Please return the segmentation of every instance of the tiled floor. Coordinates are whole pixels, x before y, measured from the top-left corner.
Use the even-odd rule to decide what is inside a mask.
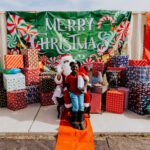
[[[9,109],[3,108],[5,109],[0,109],[0,132],[41,132],[56,133],[58,132],[59,124],[60,120],[57,119],[57,113],[56,106],[48,106],[42,107],[41,108],[39,104],[31,104],[33,105],[29,105],[27,108],[17,111],[10,111]],[[91,123],[93,128],[93,132],[95,133],[114,132],[128,132],[135,133],[146,132],[150,133],[150,115],[142,116],[141,116],[129,111],[126,111],[123,115],[118,114],[110,113],[105,112],[101,114],[91,114]]]

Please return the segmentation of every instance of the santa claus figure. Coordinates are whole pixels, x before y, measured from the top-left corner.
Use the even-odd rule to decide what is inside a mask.
[[[70,107],[71,109],[72,105],[69,95],[67,88],[65,86],[65,80],[66,78],[71,72],[70,62],[75,62],[75,61],[71,55],[69,54],[64,54],[61,59],[60,62],[60,63],[57,67],[57,75],[56,73],[55,81],[57,85],[53,95],[52,99],[56,105],[58,103],[58,99],[64,97],[64,99],[65,107],[69,109]],[[89,96],[86,92],[85,95],[85,103],[84,101],[85,107],[89,107],[90,99],[89,101]],[[87,79],[88,77],[86,73]]]

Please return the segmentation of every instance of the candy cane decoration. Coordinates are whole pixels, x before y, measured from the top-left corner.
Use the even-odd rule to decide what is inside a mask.
[[[35,37],[37,34],[37,30],[35,29],[34,28],[31,24],[28,24],[27,27],[26,36],[25,34],[24,38],[27,42],[31,42],[32,39],[31,39],[33,35]]]
[[[114,19],[110,16],[106,15],[108,16],[105,16],[100,19],[99,18],[98,25],[98,29],[101,29],[102,27],[102,23],[107,20],[111,22],[109,23],[113,23]]]
[[[24,36],[26,34],[27,28],[25,21],[20,17],[16,15],[10,15],[8,19],[7,20],[7,28],[9,32],[13,35],[19,34],[20,37]]]

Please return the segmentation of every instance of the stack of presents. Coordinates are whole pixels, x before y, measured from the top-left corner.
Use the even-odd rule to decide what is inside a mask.
[[[101,113],[102,108],[103,109],[108,112],[116,113],[120,114],[124,113],[125,110],[128,109],[138,114],[143,115],[149,113],[146,108],[150,108],[150,65],[149,67],[146,60],[128,60],[128,56],[122,55],[118,55],[110,58],[110,62],[109,62],[106,67],[102,62],[93,63],[92,72],[91,78],[94,79],[91,81],[92,85],[92,91],[91,96],[92,94],[91,109],[91,113]],[[98,76],[98,72],[100,72],[104,75],[103,78],[103,82],[101,85],[92,83]],[[108,84],[105,85],[104,81],[105,74],[107,79]],[[103,88],[107,85],[108,85],[105,91],[103,91]],[[101,106],[105,104],[104,108]],[[100,81],[96,83],[100,83],[102,81]]]
[[[5,55],[5,69],[7,70],[7,74],[4,70],[4,73],[0,73],[0,107],[6,107],[12,110],[18,110],[27,107],[28,104],[36,103],[40,103],[43,106],[48,105],[52,105],[54,104],[52,100],[51,99],[54,89],[55,89],[54,74],[40,72],[39,65],[38,55],[38,51],[35,49],[27,49],[23,55]],[[15,73],[13,72],[8,73],[9,70],[13,70],[13,68],[19,68],[20,70],[21,71]]]

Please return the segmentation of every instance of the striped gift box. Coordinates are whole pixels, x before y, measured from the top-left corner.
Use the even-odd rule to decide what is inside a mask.
[[[0,107],[6,107],[7,105],[6,91],[5,89],[0,89]]]
[[[129,60],[129,66],[147,66],[148,64],[147,60],[143,59],[144,60]]]
[[[5,67],[6,69],[17,68],[24,68],[23,57],[23,55],[5,55]]]
[[[35,69],[35,68],[39,68],[38,54],[38,50],[36,49],[28,49],[27,48],[26,53],[24,56],[25,63],[25,67]]]
[[[124,92],[123,92],[116,90],[109,90],[108,92],[107,90],[106,99],[106,111],[108,112],[112,112],[116,113],[121,114],[124,112]]]
[[[28,86],[32,85],[36,85],[39,84],[40,80],[39,75],[40,71],[38,67],[37,69],[26,68],[22,71],[25,73],[26,79],[26,85]]]
[[[53,93],[54,92],[46,92],[48,93],[42,92],[40,90],[40,103],[42,106],[53,105],[54,105],[54,103],[52,99]]]
[[[15,111],[16,110],[22,109],[26,107],[27,105],[27,91],[25,90],[17,90],[15,91],[7,92],[7,107],[10,109]]]
[[[101,113],[101,99],[102,95],[100,94],[95,93],[91,93],[92,98],[91,101],[90,105],[91,105],[90,113]]]

